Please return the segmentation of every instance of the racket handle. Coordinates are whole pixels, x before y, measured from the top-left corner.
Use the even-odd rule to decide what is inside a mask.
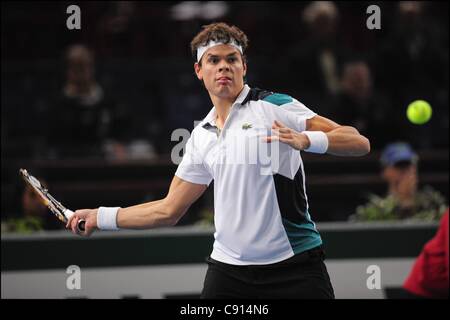
[[[85,231],[85,222],[87,222],[83,219],[80,219],[78,222],[77,227],[79,231]],[[69,218],[75,213],[69,209],[67,209],[64,211],[64,215],[65,215],[67,219],[71,219]]]

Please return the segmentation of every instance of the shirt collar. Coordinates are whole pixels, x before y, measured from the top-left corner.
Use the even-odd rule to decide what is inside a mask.
[[[203,127],[207,128],[208,127],[217,125],[216,124],[216,114],[215,107],[213,107],[209,112],[207,116],[204,119]]]
[[[250,91],[250,87],[246,84],[245,84],[243,89],[235,101],[234,104],[242,104],[242,103],[245,99]]]
[[[213,126],[216,126],[216,116],[217,118],[215,107],[213,107],[204,119],[203,122],[203,127],[206,128]],[[236,99],[234,103],[233,102],[232,107],[235,105],[242,105],[242,103],[245,99],[249,93],[251,88],[246,84],[245,84],[243,89]]]

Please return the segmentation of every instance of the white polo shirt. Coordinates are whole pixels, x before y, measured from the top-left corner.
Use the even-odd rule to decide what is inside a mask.
[[[305,186],[305,177],[300,152],[286,144],[278,142],[266,143],[262,138],[271,134],[271,128],[274,120],[278,120],[288,127],[300,132],[306,130],[306,120],[317,115],[301,103],[289,96],[246,86],[233,104],[228,117],[220,133],[215,124],[216,115],[215,108],[195,127],[186,145],[185,154],[174,175],[188,182],[209,185],[214,179],[214,204],[215,240],[210,258],[226,263],[235,265],[268,264],[279,262],[321,244],[322,240],[308,212],[308,205]]]

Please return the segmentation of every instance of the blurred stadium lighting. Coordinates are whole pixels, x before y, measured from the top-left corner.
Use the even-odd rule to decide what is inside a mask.
[[[192,20],[197,18],[202,19],[209,20],[216,19],[222,17],[227,14],[229,9],[227,4],[223,1],[210,1],[206,2],[196,1],[184,1],[177,4],[171,8],[171,17],[175,20]]]

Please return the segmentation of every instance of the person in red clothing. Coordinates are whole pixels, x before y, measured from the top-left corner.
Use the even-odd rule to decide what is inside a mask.
[[[449,208],[441,219],[440,226],[435,236],[425,244],[422,251],[416,260],[410,273],[403,285],[409,297],[414,298],[431,298],[435,299],[444,298],[448,298],[449,294]]]

